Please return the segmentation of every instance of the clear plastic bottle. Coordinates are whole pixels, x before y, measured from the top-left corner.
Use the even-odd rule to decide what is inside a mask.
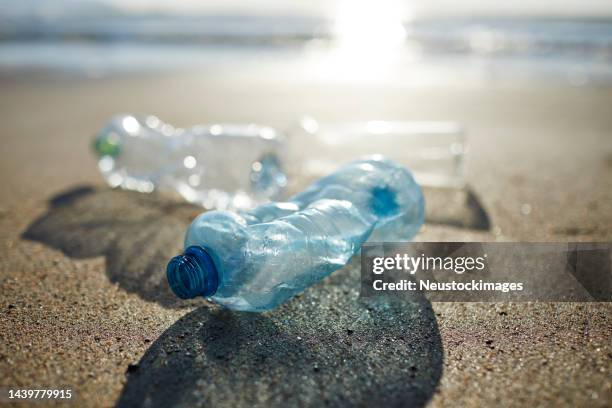
[[[424,215],[424,203],[421,189],[406,168],[378,156],[349,163],[314,183],[304,191],[283,202],[267,203],[247,212],[210,211],[199,215],[191,224],[186,234],[184,254],[174,257],[168,264],[167,275],[170,286],[177,296],[184,298],[202,296],[231,309],[247,311],[262,311],[274,308],[291,297],[345,265],[366,240],[386,240],[405,241],[411,239],[422,226]]]
[[[306,116],[284,136],[270,127],[251,125],[230,125],[216,124],[177,130],[152,116],[141,119],[128,115],[114,117],[95,138],[95,149],[99,157],[99,168],[110,185],[145,192],[156,190],[177,192],[187,200],[210,209],[225,209],[246,210],[262,203],[283,198],[285,186],[290,182],[290,190],[296,191],[309,182],[332,172],[344,163],[366,155],[381,154],[411,169],[417,181],[424,186],[460,188],[465,184],[464,174],[466,145],[462,128],[454,122],[420,122],[376,121],[321,124]]]
[[[175,191],[189,201],[210,208],[251,208],[260,203],[277,198],[287,182],[285,174],[281,169],[279,156],[283,149],[283,137],[272,128],[258,125],[231,125],[217,124],[206,126],[198,126],[188,129],[176,129],[153,116],[140,119],[130,115],[120,115],[111,119],[94,139],[94,148],[99,156],[99,169],[110,185],[143,192],[156,190]]]
[[[467,149],[466,137],[463,128],[457,122],[443,121],[376,121],[325,123],[321,123],[310,117],[303,117],[296,126],[288,132],[290,139],[287,160],[294,164],[290,170],[292,178],[306,175],[314,180],[335,170],[339,164],[367,155],[380,154],[409,168],[420,185],[431,187],[459,189],[465,187],[465,160]]]

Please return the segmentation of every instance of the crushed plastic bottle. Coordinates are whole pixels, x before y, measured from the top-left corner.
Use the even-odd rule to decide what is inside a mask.
[[[177,192],[187,200],[210,209],[240,208],[251,208],[260,203],[278,198],[287,181],[279,160],[283,147],[283,136],[270,127],[254,125],[231,125],[217,124],[186,129],[176,129],[153,116],[140,119],[130,115],[115,116],[96,136],[93,148],[99,156],[98,167],[110,186],[145,192],[156,190]]]
[[[271,202],[246,212],[212,211],[201,214],[191,224],[186,235],[184,253],[172,259],[167,266],[167,276],[170,286],[176,295],[185,299],[203,296],[230,309],[248,311],[262,311],[272,309],[343,266],[360,250],[361,244],[368,240],[408,241],[417,233],[424,221],[424,202],[421,189],[406,168],[378,156],[348,163],[331,174],[318,180],[304,191],[292,197],[286,202]]]

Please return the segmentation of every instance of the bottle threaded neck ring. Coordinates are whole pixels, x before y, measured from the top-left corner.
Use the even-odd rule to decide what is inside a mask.
[[[218,285],[218,272],[211,256],[205,249],[199,246],[190,246],[182,254],[171,259],[167,266],[167,279],[170,287],[177,296],[183,299],[190,299],[200,296],[208,297],[212,295],[216,292]]]

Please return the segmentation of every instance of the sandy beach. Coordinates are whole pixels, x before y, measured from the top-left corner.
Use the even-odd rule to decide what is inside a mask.
[[[612,396],[610,303],[539,303],[535,304],[433,303],[400,312],[369,310],[399,322],[383,337],[373,323],[356,315],[359,265],[355,262],[276,311],[257,317],[240,314],[230,316],[203,302],[179,303],[164,285],[163,266],[181,248],[183,231],[199,209],[171,198],[109,190],[98,173],[89,139],[110,116],[120,112],[152,114],[181,127],[208,122],[257,122],[285,129],[304,113],[325,121],[376,119],[411,120],[457,120],[467,127],[469,144],[468,184],[491,224],[484,230],[429,222],[416,238],[423,241],[610,241],[612,231],[612,87],[589,85],[579,87],[521,82],[457,86],[354,86],[271,78],[259,80],[207,72],[90,79],[45,75],[0,75],[1,160],[0,225],[0,387],[71,387],[78,406],[183,405],[211,404],[221,406],[280,405],[285,399],[304,405],[325,401],[331,405],[365,403],[366,383],[383,387],[373,400],[386,405],[471,406],[609,406]],[[301,390],[298,396],[287,396],[291,387]],[[254,357],[267,361],[255,366]]]

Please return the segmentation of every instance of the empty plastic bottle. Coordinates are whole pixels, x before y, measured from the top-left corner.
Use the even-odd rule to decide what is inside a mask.
[[[320,124],[307,116],[286,131],[287,137],[269,127],[254,125],[218,124],[197,126],[189,129],[176,129],[153,116],[140,119],[126,114],[112,119],[96,136],[94,146],[99,158],[99,169],[110,185],[143,192],[156,190],[177,192],[188,201],[212,209],[248,210],[264,202],[280,199],[289,180],[295,186],[330,173],[341,163],[366,155],[381,154],[409,167],[420,185],[459,188],[465,185],[464,171],[466,146],[462,129],[458,124],[450,122],[400,122],[378,121]]]
[[[329,175],[318,180],[304,191],[283,202],[267,203],[247,212],[210,211],[199,215],[191,224],[186,234],[184,254],[175,257],[168,263],[167,272],[168,283],[176,295],[182,298],[202,296],[231,309],[247,311],[262,311],[271,309],[343,266],[360,250],[360,245],[369,239],[405,241],[411,239],[422,226],[424,215],[424,204],[422,192],[407,169],[390,161],[377,157],[351,162]]]
[[[353,122],[325,122],[321,123],[310,117],[302,117],[298,124],[287,131],[289,143],[289,157],[285,158],[292,164],[291,173],[318,177],[331,173],[341,163],[368,155],[381,154],[390,159],[409,168],[421,186],[461,189],[465,186],[465,157],[467,150],[466,136],[462,127],[458,123],[446,121],[375,121]]]
[[[254,125],[231,125],[217,124],[206,126],[198,126],[188,129],[176,129],[153,116],[141,119],[128,115],[115,116],[99,133],[94,140],[94,148],[99,156],[99,169],[110,185],[143,192],[156,190],[175,191],[191,202],[197,203],[207,208],[251,208],[257,204],[277,197],[286,184],[287,179],[279,164],[279,158],[283,147],[282,136],[270,127]]]

